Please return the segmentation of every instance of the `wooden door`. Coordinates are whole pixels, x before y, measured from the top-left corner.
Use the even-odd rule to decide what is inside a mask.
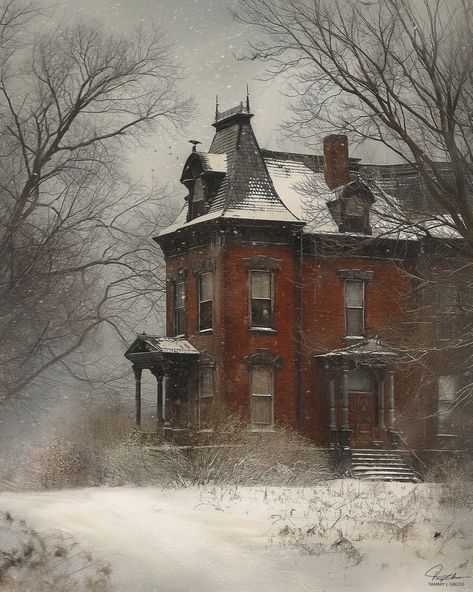
[[[371,447],[373,440],[373,395],[370,393],[349,393],[349,426],[352,431],[351,440],[351,446],[356,448]]]

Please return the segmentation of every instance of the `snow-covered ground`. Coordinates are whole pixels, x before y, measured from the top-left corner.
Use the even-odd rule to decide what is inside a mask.
[[[8,511],[41,532],[60,530],[70,534],[97,558],[104,559],[111,564],[114,584],[118,592],[214,592],[371,591],[419,591],[432,589],[431,584],[473,592],[473,515],[471,507],[438,504],[439,487],[427,484],[385,484],[345,480],[329,482],[312,488],[248,488],[240,487],[163,490],[156,488],[95,488],[46,492],[0,493],[0,511]]]

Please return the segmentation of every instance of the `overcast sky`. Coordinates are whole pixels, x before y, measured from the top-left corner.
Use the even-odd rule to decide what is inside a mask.
[[[281,94],[279,84],[257,80],[264,68],[260,63],[237,60],[235,56],[242,56],[253,30],[233,20],[229,10],[230,6],[236,4],[235,0],[128,0],[67,0],[59,5],[68,17],[81,14],[93,19],[99,18],[114,28],[128,27],[138,23],[152,21],[160,25],[174,44],[173,53],[182,64],[188,75],[183,82],[184,89],[194,96],[198,109],[197,117],[190,122],[182,137],[152,139],[148,148],[132,157],[132,170],[146,177],[154,173],[160,182],[172,182],[180,177],[182,165],[190,151],[189,139],[197,139],[203,143],[203,150],[208,148],[215,129],[211,126],[215,110],[215,95],[219,96],[220,109],[225,110],[245,99],[246,83],[250,87],[252,111],[256,114],[253,122],[261,146],[280,148],[278,124],[287,113],[287,102]],[[296,145],[285,145],[296,149]]]
[[[189,139],[200,140],[203,144],[202,150],[208,149],[214,130],[211,126],[215,109],[215,95],[219,95],[220,111],[236,105],[245,98],[246,84],[250,86],[251,108],[255,114],[253,124],[261,147],[291,150],[299,152],[308,151],[302,144],[283,142],[280,137],[279,124],[288,114],[288,100],[283,94],[283,81],[262,81],[264,65],[256,61],[243,61],[235,58],[245,53],[247,42],[255,33],[254,29],[236,21],[231,17],[230,8],[236,5],[239,0],[119,0],[66,0],[59,5],[66,19],[79,14],[108,23],[111,28],[129,27],[139,23],[152,21],[160,25],[174,45],[173,52],[188,74],[182,85],[186,91],[194,96],[198,109],[197,117],[191,121],[181,137],[151,139],[149,146],[132,156],[130,166],[132,172],[147,181],[153,174],[160,183],[176,184],[181,174],[182,166],[190,151]]]

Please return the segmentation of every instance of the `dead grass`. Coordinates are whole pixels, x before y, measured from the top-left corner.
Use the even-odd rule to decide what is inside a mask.
[[[71,538],[59,533],[41,534],[30,528],[22,521],[17,521],[7,512],[0,515],[0,592],[108,592],[112,590],[110,581],[111,571],[109,565],[95,560],[91,555],[80,548]]]
[[[473,459],[466,456],[456,456],[452,455],[448,457],[444,456],[442,460],[435,463],[431,468],[425,480],[440,483],[440,490],[439,499],[442,504],[446,506],[454,506],[458,507],[473,506]]]
[[[226,415],[217,422],[212,432],[201,434],[195,445],[183,447],[163,443],[152,446],[143,444],[138,433],[129,430],[129,419],[108,409],[97,407],[72,414],[73,425],[68,425],[72,419],[63,421],[62,428],[52,440],[33,455],[31,467],[28,471],[31,486],[46,488],[80,487],[100,485],[158,485],[166,487],[183,487],[208,484],[261,485],[310,485],[330,477],[326,460],[322,453],[305,439],[282,427],[276,427],[272,432],[255,432],[249,423],[238,415]]]

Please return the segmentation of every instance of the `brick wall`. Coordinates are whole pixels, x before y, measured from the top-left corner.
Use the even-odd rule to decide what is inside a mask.
[[[298,261],[290,244],[266,245],[239,244],[234,241],[217,247],[190,248],[184,255],[167,259],[168,297],[167,329],[171,336],[173,331],[173,300],[172,279],[180,267],[186,270],[186,310],[187,338],[201,351],[206,351],[216,360],[215,387],[220,404],[250,414],[250,374],[244,358],[263,348],[281,360],[281,367],[275,369],[275,421],[295,429],[297,425],[296,394],[296,319],[298,314],[297,275]],[[316,258],[306,255],[302,263],[303,281],[302,305],[303,309],[301,363],[302,431],[320,445],[329,444],[329,417],[328,384],[326,373],[314,359],[315,355],[334,349],[351,345],[351,341],[343,338],[345,333],[344,308],[344,286],[338,270],[351,269],[374,272],[366,287],[366,328],[369,336],[383,338],[395,345],[399,335],[399,328],[412,299],[411,283],[400,264],[387,260],[358,258]],[[247,260],[255,255],[277,259],[279,268],[275,273],[275,332],[257,331],[249,328],[249,277]],[[429,423],[421,419],[429,405],[427,392],[416,390],[412,366],[397,365],[395,379],[397,424],[417,446],[425,445],[430,435]],[[213,332],[198,333],[198,292],[196,275],[206,258],[211,258],[215,265],[214,286],[214,311]]]

